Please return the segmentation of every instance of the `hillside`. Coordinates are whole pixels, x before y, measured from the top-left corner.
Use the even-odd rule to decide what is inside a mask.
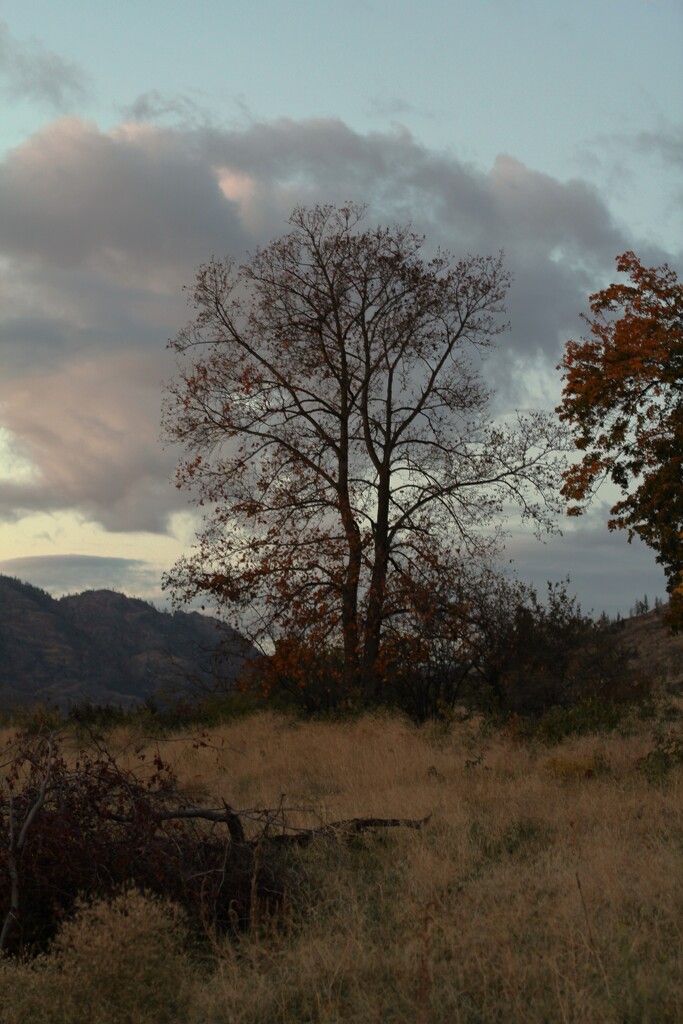
[[[648,612],[620,621],[619,627],[623,637],[623,645],[634,654],[631,664],[632,669],[649,687],[671,689],[680,689],[683,685],[683,634],[671,635],[665,623],[667,604]]]
[[[63,707],[78,700],[131,706],[158,692],[167,693],[210,686],[216,678],[224,686],[233,684],[246,658],[256,652],[220,621],[197,613],[163,613],[144,601],[106,590],[91,591],[56,599],[34,586],[0,575],[0,709],[39,701]]]

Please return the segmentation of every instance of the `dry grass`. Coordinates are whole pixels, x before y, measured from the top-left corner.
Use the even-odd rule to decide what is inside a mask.
[[[6,965],[0,973],[0,1018],[10,1024],[133,1024],[177,1024],[186,1017],[194,995],[197,979],[182,949],[185,924],[177,908],[133,891],[123,893],[110,904],[84,905],[78,916],[64,926],[49,955],[29,965]]]
[[[683,863],[682,770],[672,770],[661,785],[652,785],[636,765],[653,748],[652,725],[642,724],[624,735],[582,737],[553,748],[518,743],[512,735],[484,733],[476,721],[450,729],[416,728],[396,718],[371,717],[344,724],[308,722],[263,714],[210,731],[204,747],[187,735],[158,741],[159,753],[173,764],[186,791],[199,801],[227,801],[239,808],[291,806],[290,820],[306,825],[358,815],[432,818],[423,832],[393,830],[346,844],[323,841],[287,854],[289,871],[299,883],[284,926],[217,943],[201,969],[171,941],[182,932],[167,908],[157,908],[126,937],[116,913],[103,908],[76,927],[94,950],[96,933],[106,931],[109,952],[73,967],[73,930],[38,967],[4,966],[0,972],[0,1019],[4,1024],[69,1019],[46,1015],[66,971],[85,1006],[96,1006],[95,989],[126,993],[90,1015],[73,1020],[150,1022],[174,1019],[192,1024],[275,1024],[279,1022],[429,1022],[435,1024],[530,1024],[555,1021],[576,1024],[672,1024],[683,1020]],[[177,1016],[165,1017],[151,998],[133,1015],[130,991],[152,992],[168,988]],[[122,732],[111,738],[123,760],[130,755],[132,737]],[[124,952],[131,944],[139,948],[146,970]],[[172,964],[172,985],[163,969]],[[113,930],[107,913],[119,922]]]

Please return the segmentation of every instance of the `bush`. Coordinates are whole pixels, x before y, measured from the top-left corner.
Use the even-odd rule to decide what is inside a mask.
[[[93,704],[89,701],[81,700],[70,706],[66,715],[66,721],[77,728],[77,730],[108,729],[121,725],[129,721],[133,713],[111,704]]]
[[[665,731],[660,729],[654,733],[654,747],[650,752],[638,760],[636,767],[647,779],[652,784],[663,784],[668,782],[672,771],[683,766],[683,736],[676,733],[671,729]]]
[[[333,646],[313,645],[305,639],[292,637],[279,639],[272,655],[263,657],[253,662],[246,676],[252,694],[260,693],[268,702],[269,707],[276,710],[300,712],[306,715],[324,715],[337,712],[354,704],[354,695],[349,693],[344,681],[342,652]]]
[[[458,703],[486,714],[540,716],[552,708],[594,701],[603,708],[641,696],[641,684],[628,667],[633,653],[624,648],[617,631],[606,621],[595,622],[583,614],[576,600],[568,594],[566,584],[549,584],[545,604],[533,589],[490,572],[466,579],[464,593],[453,595],[447,614],[430,616],[428,630],[415,619],[412,632],[394,642],[395,653],[386,687],[385,699],[419,722],[444,716]]]
[[[578,702],[586,708],[594,706],[603,717],[606,708],[641,696],[641,682],[628,670],[632,653],[625,649],[614,630],[605,622],[596,622],[583,614],[575,598],[568,595],[565,584],[549,584],[546,604],[541,603],[535,591],[530,591],[525,602],[512,608],[506,626],[494,643],[487,673],[505,712],[539,716],[554,707],[569,707]]]
[[[256,902],[278,899],[278,882],[268,865],[256,862],[252,847],[245,842],[240,821],[227,806],[217,810],[193,808],[180,792],[174,774],[158,755],[149,760],[139,751],[137,770],[123,769],[101,745],[93,750],[81,749],[68,764],[53,733],[35,736],[21,733],[9,738],[0,765],[5,771],[0,799],[0,951],[35,953],[44,950],[65,918],[71,915],[84,891],[97,898],[109,898],[124,884],[134,884],[185,907],[190,917],[208,930],[232,930],[248,925]],[[223,826],[223,835],[206,829],[207,820]]]
[[[263,706],[263,700],[256,692],[236,690],[216,691],[190,698],[169,700],[149,697],[137,707],[124,709],[110,704],[103,705],[82,701],[70,706],[66,716],[66,723],[74,726],[79,737],[89,737],[93,731],[107,731],[122,725],[129,725],[148,736],[158,737],[194,726],[206,727],[237,719],[253,712]]]
[[[488,565],[467,571],[459,564],[457,569],[428,580],[423,587],[406,595],[406,611],[387,623],[384,639],[385,684],[383,694],[384,702],[398,708],[416,722],[449,718],[457,703],[488,712],[501,708],[495,671],[501,640],[509,630],[510,610],[526,600],[528,589],[518,582],[507,578]]]
[[[5,1009],[0,1019],[17,1024],[73,1024],[78,1021],[94,1024],[173,1024],[187,1018],[195,975],[183,950],[187,940],[187,924],[179,907],[132,889],[116,894],[110,900],[76,904],[76,915],[62,926],[48,954],[32,964],[5,964],[0,970],[0,1002]]]
[[[615,730],[629,713],[630,709],[628,704],[611,702],[592,697],[581,697],[576,703],[566,706],[555,706],[540,716],[527,722],[524,730],[528,738],[532,738],[549,745],[560,743],[568,737],[590,734],[610,733]]]

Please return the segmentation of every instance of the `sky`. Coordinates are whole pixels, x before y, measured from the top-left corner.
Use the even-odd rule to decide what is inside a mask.
[[[616,278],[615,256],[633,248],[644,263],[683,270],[683,7],[677,0],[415,0],[254,0],[249,4],[220,0],[121,0],[115,5],[95,0],[0,0],[0,570],[58,594],[105,586],[161,602],[160,577],[190,547],[199,522],[189,496],[172,485],[179,453],[161,442],[160,411],[164,387],[176,370],[166,344],[189,318],[183,287],[192,284],[197,266],[213,255],[240,258],[286,231],[288,215],[297,203],[363,201],[373,223],[411,223],[431,247],[488,255],[503,251],[514,280],[508,302],[509,329],[486,368],[495,414],[558,405],[562,384],[557,368],[566,339],[579,337],[589,295]],[[609,502],[601,493],[587,517],[557,521],[562,533],[539,540],[513,527],[504,555],[521,578],[539,586],[568,576],[584,610],[625,615],[642,595],[664,595],[664,577],[649,548],[606,530]]]

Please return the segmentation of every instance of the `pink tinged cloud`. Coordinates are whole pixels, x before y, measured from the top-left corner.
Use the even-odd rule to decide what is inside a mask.
[[[3,486],[0,512],[8,513],[12,507],[29,511],[73,508],[111,530],[144,530],[164,532],[170,514],[181,506],[170,481],[176,457],[158,444],[160,396],[159,362],[154,356],[130,352],[75,364],[53,374],[28,374],[3,395],[3,420],[18,442],[19,451],[36,472],[30,479]]]
[[[3,211],[2,249],[13,256],[59,267],[88,268],[113,276],[127,276],[129,283],[152,284],[160,272],[183,272],[230,239],[243,244],[243,234],[236,211],[220,187],[213,169],[200,159],[183,138],[169,130],[135,124],[123,125],[106,134],[75,117],[66,117],[46,127],[10,154],[0,170],[0,205]]]

